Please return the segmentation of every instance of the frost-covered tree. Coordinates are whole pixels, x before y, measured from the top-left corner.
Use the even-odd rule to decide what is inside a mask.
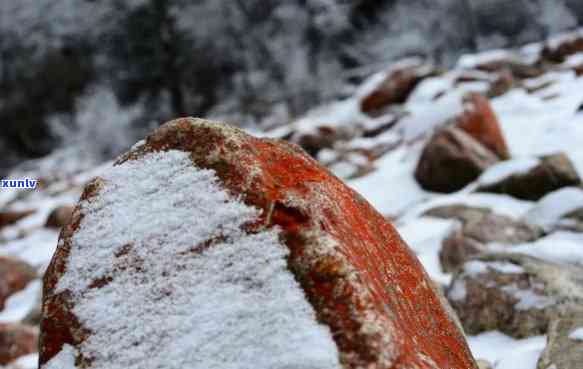
[[[422,55],[444,64],[452,63],[460,53],[491,47],[502,47],[538,39],[547,34],[569,28],[583,19],[583,6],[576,0],[547,1],[542,0],[233,0],[0,0],[0,152],[1,156],[38,156],[47,152],[60,140],[50,127],[55,120],[74,130],[87,129],[87,119],[79,124],[85,105],[91,91],[110,91],[120,108],[143,112],[134,116],[134,124],[124,124],[122,129],[142,130],[152,124],[179,115],[214,116],[245,124],[265,124],[284,123],[322,101],[342,97],[347,87],[372,72],[383,68],[396,58],[409,55]],[[108,134],[116,125],[96,123],[92,130],[101,129]]]

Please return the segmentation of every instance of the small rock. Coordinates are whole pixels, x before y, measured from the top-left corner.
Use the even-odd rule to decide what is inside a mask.
[[[500,159],[508,159],[510,155],[497,118],[489,103],[488,99],[477,93],[470,93],[463,98],[466,103],[466,109],[462,115],[457,118],[457,127],[463,130],[487,148],[496,154]]]
[[[546,71],[544,68],[538,65],[532,65],[521,62],[512,58],[506,58],[478,64],[475,69],[490,73],[500,73],[504,71],[510,71],[513,77],[519,79],[528,79],[542,76]]]
[[[503,70],[494,80],[491,85],[487,93],[488,97],[492,98],[504,95],[514,87],[515,83],[514,78],[510,70]]]
[[[489,362],[483,359],[479,359],[477,360],[478,368],[481,369],[494,369],[493,365]]]
[[[290,141],[299,145],[300,146],[313,157],[315,158],[321,150],[333,148],[336,143],[340,141],[347,141],[354,137],[357,133],[356,127],[335,127],[324,125],[319,125],[311,132],[302,132],[296,133],[291,136]]]
[[[25,262],[11,257],[0,256],[0,312],[3,308],[6,301],[10,296],[23,289],[34,279],[38,277],[34,268]]]
[[[568,305],[581,303],[583,296],[583,269],[572,265],[560,265],[523,255],[513,254],[487,254],[465,263],[460,272],[455,275],[446,295],[452,306],[458,314],[466,332],[473,335],[486,331],[497,330],[516,338],[520,338],[544,334],[551,318],[556,311],[558,304]]]
[[[65,206],[60,206],[56,208],[52,211],[47,219],[45,227],[50,228],[61,228],[65,226],[70,220],[74,206],[63,205]]]
[[[0,212],[0,229],[6,227],[6,226],[14,224],[20,220],[36,212],[35,210],[28,210],[24,211],[6,211]]]
[[[575,168],[565,153],[559,153],[552,155],[542,157],[539,164],[525,173],[514,174],[502,179],[497,182],[479,187],[476,191],[506,194],[524,200],[537,201],[547,194],[555,191],[564,187],[580,185],[581,181]]]
[[[575,54],[579,52],[583,52],[583,37],[570,37],[555,45],[547,44],[543,49],[541,55],[543,59],[556,63],[561,63],[565,61],[568,56]]]
[[[388,73],[385,79],[369,94],[362,99],[361,104],[361,111],[373,116],[378,115],[388,106],[392,104],[402,104],[406,102],[410,94],[423,79],[435,73],[435,71],[430,66],[423,64],[418,65],[407,66],[396,69]]]
[[[583,337],[577,338],[573,333],[580,330],[583,333],[583,308],[570,306],[557,314],[550,322],[547,334],[547,344],[545,349],[541,355],[538,362],[537,369],[547,369],[553,367],[557,369],[581,369],[583,362]]]
[[[415,171],[415,177],[417,181],[425,190],[446,193],[456,192],[478,178],[483,171],[498,161],[497,156],[469,135],[461,130],[453,127],[447,127],[435,133],[426,145],[423,151]]]
[[[14,324],[0,323],[0,365],[7,365],[20,357],[36,352],[38,343],[38,329],[33,327],[19,324]]]
[[[443,241],[439,256],[442,268],[446,272],[455,271],[471,258],[479,254],[491,250],[487,243],[512,244],[534,241],[543,235],[543,230],[538,227],[519,221],[503,215],[494,214],[490,209],[460,205],[449,205],[428,210],[424,215],[448,219],[457,219],[462,223],[462,227],[454,231]]]

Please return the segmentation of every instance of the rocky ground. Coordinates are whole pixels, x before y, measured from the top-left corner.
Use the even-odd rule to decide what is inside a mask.
[[[445,72],[417,59],[404,60],[371,77],[347,99],[315,109],[296,121],[267,132],[251,132],[256,135],[282,138],[298,144],[371,202],[384,216],[393,221],[403,238],[417,255],[432,279],[439,284],[459,317],[475,357],[486,367],[501,369],[574,369],[583,359],[583,314],[580,309],[583,296],[583,223],[583,112],[583,30],[515,50],[499,50],[461,58],[455,68]],[[0,364],[12,368],[35,368],[41,279],[58,242],[59,228],[65,223],[85,184],[112,163],[90,168],[75,157],[78,153],[64,150],[15,170],[10,177],[40,179],[42,187],[34,191],[0,191],[0,308]]]

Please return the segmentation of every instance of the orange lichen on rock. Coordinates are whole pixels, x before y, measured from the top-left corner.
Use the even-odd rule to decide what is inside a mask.
[[[139,159],[150,153],[172,150],[187,151],[196,167],[214,171],[225,189],[248,205],[262,210],[259,220],[246,226],[246,231],[251,233],[278,226],[282,240],[289,249],[288,268],[296,278],[314,309],[319,322],[328,326],[338,350],[343,368],[394,369],[477,369],[463,335],[444,306],[430,279],[414,254],[400,237],[393,226],[364,199],[325,169],[297,146],[278,140],[255,138],[235,128],[199,119],[185,118],[167,123],[118,160],[117,164]],[[66,295],[60,294],[58,304],[53,293],[58,281],[66,271],[71,238],[77,230],[81,216],[77,209],[71,223],[63,231],[58,249],[45,276],[45,282],[40,361],[45,364],[66,344],[77,346],[90,335],[74,318],[73,309]],[[84,192],[84,200],[99,192],[99,180]]]
[[[467,104],[467,108],[462,115],[457,118],[457,126],[493,152],[501,159],[508,159],[510,155],[497,118],[489,103],[488,99],[477,93],[470,93],[465,98]]]

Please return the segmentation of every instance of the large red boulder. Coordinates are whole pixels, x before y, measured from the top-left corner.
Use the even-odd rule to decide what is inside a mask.
[[[0,256],[0,312],[4,307],[5,303],[8,298],[15,293],[25,288],[28,284],[30,282],[37,277],[35,269],[25,262],[11,257]]]
[[[457,126],[493,152],[502,159],[508,159],[510,155],[496,115],[492,109],[488,99],[477,93],[469,93],[464,99],[466,103],[466,109],[457,119]]]
[[[41,369],[51,369],[63,366],[86,368],[263,368],[476,369],[476,365],[468,349],[465,338],[448,313],[423,267],[395,230],[372,206],[298,147],[282,141],[252,137],[234,128],[203,120],[187,118],[166,123],[122,158],[112,168],[87,186],[70,224],[63,229],[59,245],[45,276],[40,349]]]
[[[33,327],[19,324],[14,324],[0,323],[0,365],[7,365],[14,361],[20,357],[36,352],[38,343],[38,329]]]

